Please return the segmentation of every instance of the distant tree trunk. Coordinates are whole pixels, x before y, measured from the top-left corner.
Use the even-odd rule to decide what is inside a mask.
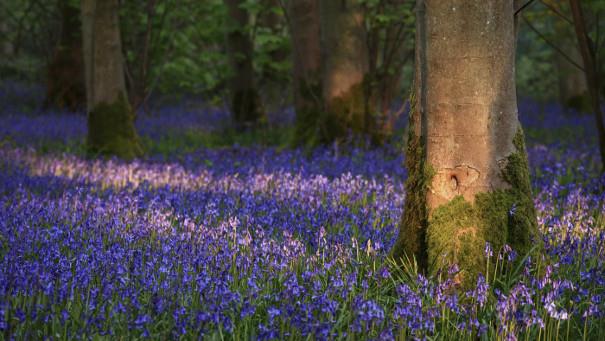
[[[1,48],[2,54],[5,58],[10,57],[14,54],[14,49],[13,45],[11,41],[7,36],[9,32],[9,27],[6,21],[6,18],[1,18],[3,22],[0,22],[0,34],[3,38]]]
[[[590,98],[586,79],[582,70],[568,61],[566,57],[570,58],[581,66],[583,66],[582,58],[576,43],[575,35],[570,36],[570,30],[567,22],[561,21],[555,24],[555,34],[559,43],[557,45],[565,54],[565,56],[558,52],[554,52],[555,63],[558,74],[559,100],[564,107],[573,109],[584,112],[590,112]]]
[[[402,14],[402,9],[410,5],[411,1],[401,0],[381,1],[370,17],[368,28],[369,81],[366,82],[366,93],[369,104],[368,108],[376,123],[375,129],[371,134],[374,141],[381,144],[388,140],[392,135],[396,119],[401,112],[393,112],[392,107],[395,99],[400,98],[401,90],[401,82],[403,74],[403,67],[413,55],[406,42],[410,40],[408,36],[413,31],[411,26],[400,19],[396,22],[390,22],[386,24],[380,20],[382,16],[389,16],[395,13]]]
[[[587,32],[582,7],[578,0],[569,0],[572,13],[575,30],[584,65],[584,71],[591,99],[591,103],[595,118],[598,134],[600,152],[602,164],[602,171],[605,172],[605,128],[602,111],[600,106],[599,91],[599,77],[596,65],[596,56],[594,44],[590,39]]]
[[[368,71],[368,53],[363,10],[356,0],[340,0],[338,1],[320,1],[320,23],[322,50],[322,81],[325,116],[321,125],[322,142],[329,142],[345,138],[349,132],[356,133],[363,133],[371,130],[372,121],[368,115],[366,96],[364,85]]]
[[[125,87],[124,72],[124,63],[121,48],[120,32],[118,16],[118,0],[81,0],[83,40],[88,118],[88,134],[87,143],[88,151],[92,154],[114,155],[126,159],[130,159],[142,154],[141,146],[134,127],[134,114],[129,105]]]
[[[246,31],[246,27],[249,23],[249,13],[242,6],[243,0],[223,0],[228,8],[229,16],[230,20],[227,35],[227,50],[232,68],[233,74],[230,80],[231,102],[231,108],[235,124],[237,129],[240,130],[256,127],[265,114],[255,82],[253,63],[253,45],[251,39]]]
[[[296,113],[295,145],[308,144],[317,143],[320,135],[319,126],[322,109],[321,64],[320,23],[319,0],[291,0],[288,9],[291,27],[293,66],[294,101]]]
[[[47,97],[45,101],[45,107],[53,106],[60,108],[65,108],[74,111],[85,107],[86,103],[82,49],[81,24],[79,19],[80,15],[79,9],[71,4],[69,0],[60,0],[59,5],[62,17],[61,33],[60,42],[48,67],[47,88]]]
[[[455,3],[438,0],[418,0],[417,4],[416,57],[415,95],[410,120],[410,134],[406,154],[406,166],[409,174],[406,183],[406,201],[398,239],[392,253],[395,258],[416,257],[421,267],[433,271],[454,261],[461,267],[460,279],[468,285],[485,268],[484,247],[488,241],[496,251],[506,243],[521,253],[528,251],[537,223],[533,203],[523,134],[518,118],[515,85],[515,30],[513,2],[497,0],[471,0]]]

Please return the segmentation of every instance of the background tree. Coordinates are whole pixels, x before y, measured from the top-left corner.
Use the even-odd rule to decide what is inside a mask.
[[[603,172],[605,172],[605,127],[600,102],[600,96],[599,91],[600,87],[599,80],[600,79],[597,65],[596,50],[595,44],[590,38],[587,31],[582,6],[578,0],[570,0],[569,2],[573,17],[573,21],[579,47],[581,53],[584,66],[584,72],[590,95],[592,108],[595,118],[595,123],[597,127],[601,160],[602,164]]]
[[[232,69],[230,80],[231,104],[231,109],[236,127],[239,130],[256,126],[265,115],[258,90],[255,84],[255,75],[253,65],[253,57],[254,47],[246,29],[249,23],[249,13],[243,5],[243,1],[239,0],[225,0],[228,10],[229,19],[227,33],[227,51],[230,61]]]
[[[363,9],[358,1],[348,0],[340,1],[320,1],[320,24],[322,51],[322,93],[324,104],[324,112],[320,126],[320,142],[329,142],[344,139],[350,133],[363,133],[371,130],[372,122],[367,109],[367,103],[364,83],[369,69],[366,34]]]
[[[410,118],[410,135],[406,153],[406,165],[409,174],[406,183],[407,196],[398,240],[393,250],[393,256],[398,259],[404,256],[416,257],[422,267],[433,271],[451,262],[457,262],[462,270],[461,277],[466,283],[483,269],[483,250],[487,241],[497,250],[507,243],[521,253],[528,251],[537,222],[533,205],[523,134],[518,118],[514,77],[515,63],[515,28],[513,2],[497,0],[476,0],[460,2],[456,4],[435,0],[419,0],[417,4],[415,97]]]
[[[557,21],[555,24],[555,29],[557,40],[555,43],[562,49],[561,53],[554,53],[555,63],[557,69],[559,98],[560,103],[567,108],[571,108],[583,112],[590,112],[590,103],[587,84],[583,71],[580,67],[584,67],[583,65],[582,58],[576,43],[575,37],[567,22]]]
[[[52,106],[60,108],[66,108],[72,111],[85,107],[86,101],[84,79],[84,67],[82,57],[82,42],[80,16],[80,12],[77,5],[73,1],[65,0],[59,0],[58,5],[62,17],[61,24],[61,33],[59,43],[54,53],[54,56],[48,67],[47,88],[47,96],[45,102],[45,106]]]
[[[252,30],[252,39],[254,43],[254,56],[253,60],[259,76],[258,86],[266,111],[283,111],[290,103],[289,97],[292,65],[291,50],[291,44],[285,12],[286,10],[279,0],[262,0],[259,5]]]
[[[128,159],[141,155],[142,151],[134,126],[134,114],[129,105],[126,91],[118,14],[119,5],[117,0],[82,0],[81,4],[83,43],[83,53],[85,65],[86,93],[87,100],[88,126],[87,148],[90,153],[114,155]]]
[[[414,1],[406,0],[365,0],[361,3],[364,7],[367,34],[368,56],[369,67],[365,90],[368,103],[367,108],[373,121],[374,131],[369,132],[375,141],[382,143],[388,140],[394,132],[395,124],[405,108],[405,103],[398,103],[397,109],[393,107],[394,103],[402,99],[404,81],[408,85],[412,75],[404,74],[406,66],[411,72],[412,68],[414,45],[413,41],[414,27]]]
[[[296,114],[295,144],[298,145],[318,140],[319,134],[319,126],[322,109],[321,64],[320,23],[319,0],[293,0],[288,2],[288,8],[292,46],[293,66],[293,83],[294,103]]]

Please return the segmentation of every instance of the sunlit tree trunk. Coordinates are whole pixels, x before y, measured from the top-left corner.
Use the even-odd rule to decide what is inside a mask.
[[[124,63],[121,48],[120,32],[118,14],[118,0],[81,0],[83,42],[88,116],[88,130],[87,145],[90,153],[112,155],[128,159],[138,156],[142,151],[134,126],[134,114],[129,105],[126,92],[124,74]]]
[[[515,87],[515,33],[514,10],[512,1],[488,0],[470,0],[453,3],[439,0],[418,0],[417,5],[416,62],[415,93],[410,122],[410,135],[406,155],[406,164],[409,174],[406,183],[406,202],[398,240],[391,254],[396,258],[415,257],[423,268],[433,271],[452,262],[458,263],[461,269],[460,278],[467,283],[485,268],[484,247],[488,241],[496,251],[506,243],[522,253],[529,249],[531,236],[535,233],[537,223],[532,198],[523,134],[518,118]]]
[[[320,1],[320,22],[322,53],[322,92],[324,103],[324,118],[321,125],[321,134],[323,142],[329,142],[340,139],[345,138],[349,132],[356,133],[368,131],[371,121],[368,115],[366,96],[364,83],[368,70],[368,57],[366,35],[363,10],[357,0],[340,0],[338,1]]]
[[[47,90],[47,97],[45,101],[45,106],[51,106],[73,110],[86,107],[86,98],[84,86],[84,71],[82,51],[82,40],[81,33],[80,13],[79,9],[67,0],[63,0],[59,2],[60,11],[62,16],[61,35],[59,44],[48,67]]]
[[[570,5],[573,18],[574,26],[578,42],[584,65],[584,72],[588,86],[591,99],[591,103],[597,128],[599,143],[600,153],[602,164],[602,171],[605,172],[605,128],[602,111],[600,106],[599,91],[599,77],[595,59],[596,54],[594,45],[588,35],[581,4],[578,0],[569,0]]]
[[[288,11],[290,20],[292,41],[294,102],[296,111],[296,121],[295,144],[319,142],[320,115],[322,111],[321,66],[320,23],[319,0],[293,0],[289,3]]]
[[[255,82],[253,64],[253,44],[245,28],[249,23],[249,15],[248,11],[242,8],[243,0],[224,0],[228,9],[229,19],[227,37],[227,50],[233,73],[230,80],[231,102],[231,108],[236,128],[239,130],[254,128],[265,114]]]

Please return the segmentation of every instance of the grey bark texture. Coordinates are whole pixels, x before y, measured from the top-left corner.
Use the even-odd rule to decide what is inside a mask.
[[[114,155],[126,159],[130,159],[142,154],[142,149],[134,127],[134,115],[127,100],[124,73],[124,63],[122,52],[118,14],[119,5],[117,0],[82,0],[81,5],[83,42],[88,118],[88,135],[87,142],[89,152],[94,155],[99,154]]]
[[[515,58],[516,32],[513,2],[496,0],[467,0],[461,1],[419,0],[417,4],[417,23],[415,92],[410,120],[411,127],[406,160],[409,175],[406,184],[406,202],[398,241],[393,251],[395,257],[416,257],[421,267],[435,269],[452,262],[458,263],[467,284],[484,266],[483,248],[488,241],[497,249],[507,243],[522,253],[528,250],[536,222],[522,131],[518,118],[515,85]]]

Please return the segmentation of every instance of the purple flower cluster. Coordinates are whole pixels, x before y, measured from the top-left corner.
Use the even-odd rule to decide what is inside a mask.
[[[193,337],[248,339],[332,339],[336,338],[427,339],[439,335],[514,339],[523,335],[534,338],[552,328],[594,338],[605,334],[605,178],[596,176],[596,164],[589,153],[595,150],[581,145],[569,150],[536,142],[528,147],[532,168],[543,250],[527,258],[506,247],[500,251],[485,245],[494,272],[479,277],[476,286],[465,293],[460,290],[455,266],[429,278],[417,273],[391,268],[385,257],[396,239],[404,198],[402,160],[389,150],[355,151],[337,156],[329,149],[319,149],[308,156],[297,150],[278,151],[270,148],[232,148],[221,150],[202,150],[169,159],[151,158],[126,163],[114,160],[85,160],[69,154],[43,154],[24,145],[0,147],[0,335],[17,339],[36,339],[45,337],[92,338],[96,336],[168,338]],[[20,118],[0,133],[46,124],[34,118]],[[57,119],[57,135],[64,121]]]

